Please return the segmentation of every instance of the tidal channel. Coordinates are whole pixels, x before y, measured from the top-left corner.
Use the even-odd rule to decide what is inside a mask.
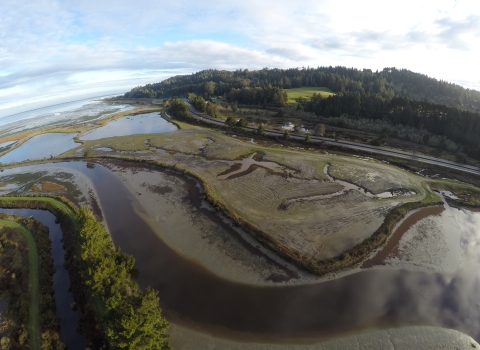
[[[76,330],[78,322],[78,311],[73,310],[71,307],[74,301],[72,294],[69,290],[70,286],[70,281],[68,273],[63,265],[65,252],[62,246],[62,232],[59,224],[55,223],[56,218],[53,214],[45,210],[27,209],[8,209],[0,208],[0,212],[28,217],[32,216],[33,218],[49,228],[49,236],[52,243],[52,257],[54,262],[55,272],[53,276],[53,283],[54,297],[58,315],[60,320],[60,338],[66,345],[69,350],[82,350],[86,348],[86,344],[84,338]]]
[[[457,329],[480,341],[480,275],[479,271],[480,233],[480,214],[463,211],[456,213],[457,209],[447,208],[450,216],[445,216],[445,220],[454,220],[456,225],[466,230],[462,237],[463,244],[471,248],[466,250],[462,268],[454,274],[425,272],[397,269],[368,269],[339,278],[307,285],[262,287],[234,282],[220,277],[174,251],[157,236],[152,228],[141,218],[146,212],[117,176],[109,170],[98,164],[88,167],[84,161],[54,163],[24,167],[24,172],[35,171],[50,167],[78,170],[88,176],[93,184],[115,245],[134,256],[139,274],[137,281],[143,288],[150,286],[158,290],[164,314],[170,321],[221,337],[232,337],[246,341],[257,340],[279,342],[306,339],[325,339],[364,330],[416,325],[429,325]],[[179,185],[188,188],[190,200],[200,202],[201,191],[190,183],[194,180],[183,177]],[[168,172],[159,168],[154,169],[168,177]],[[139,166],[132,163],[123,163],[123,166]]]

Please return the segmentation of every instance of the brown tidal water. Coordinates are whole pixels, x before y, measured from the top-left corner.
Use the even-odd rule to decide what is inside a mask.
[[[387,256],[393,252],[398,248],[398,244],[404,233],[409,229],[415,224],[421,220],[427,217],[441,214],[445,210],[443,206],[435,206],[421,209],[411,214],[396,228],[394,232],[388,240],[386,245],[374,256],[370,259],[366,260],[362,265],[362,268],[367,268],[372,267],[378,265],[383,265]]]
[[[480,340],[480,215],[451,208],[446,208],[445,220],[453,220],[462,232],[462,245],[465,250],[464,265],[458,273],[452,274],[430,273],[397,269],[370,269],[321,283],[297,286],[260,287],[232,282],[221,278],[173,251],[159,238],[139,214],[144,211],[119,178],[103,166],[96,164],[94,168],[88,168],[84,162],[65,162],[27,168],[38,170],[42,167],[52,166],[78,170],[87,175],[93,182],[107,223],[115,244],[134,256],[139,274],[137,281],[142,287],[151,286],[159,290],[162,308],[167,319],[218,336],[229,336],[247,340],[270,340],[277,341],[307,338],[327,338],[368,329],[413,325],[431,325],[456,329]],[[196,193],[191,192],[192,200]]]

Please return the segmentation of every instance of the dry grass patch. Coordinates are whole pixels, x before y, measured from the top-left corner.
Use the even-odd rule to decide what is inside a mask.
[[[65,187],[59,184],[51,182],[43,181],[41,183],[43,192],[52,192],[61,191],[65,191],[66,189]]]
[[[287,199],[329,194],[337,192],[343,188],[339,183],[293,179],[270,174],[262,168],[258,168],[247,175],[229,180],[219,181],[212,181],[212,186],[216,188],[220,200],[232,211],[262,231],[267,233],[280,242],[308,257],[321,260],[331,258],[359,243],[370,236],[382,224],[385,213],[397,204],[391,201],[387,202],[371,199],[355,191],[329,199],[321,199],[313,201],[302,201],[293,203],[285,210],[279,209],[281,203]]]
[[[65,191],[66,189],[65,187],[59,184],[51,182],[45,181],[41,181],[40,184],[35,183],[30,187],[30,191],[33,192],[52,192]]]
[[[215,181],[214,186],[218,188],[221,197],[225,198],[231,207],[242,208],[240,210],[249,217],[251,216],[276,213],[279,207],[285,200],[295,198],[307,196],[328,194],[336,192],[342,189],[342,186],[332,182],[325,182],[302,180],[292,178],[288,178],[275,174],[271,175],[268,171],[258,166],[255,170],[246,175],[231,179]]]
[[[384,192],[394,189],[411,189],[417,192],[420,190],[419,181],[410,174],[397,168],[376,161],[359,159],[351,157],[341,157],[338,162],[333,162],[329,168],[329,174],[334,178],[354,184],[367,190],[374,194],[378,194]]]
[[[149,139],[149,144],[154,147],[172,151],[190,154],[198,154],[212,141],[210,141],[214,132],[205,131],[193,129],[188,129],[186,130],[180,130],[167,133],[157,134]]]
[[[324,167],[328,163],[330,158],[323,155],[289,150],[276,149],[266,151],[263,157],[264,160],[274,162],[296,170],[297,172],[296,176],[306,179],[316,179],[322,181],[326,181],[328,180],[323,171]]]
[[[203,155],[209,159],[215,159],[234,160],[244,158],[260,150],[258,146],[252,144],[248,144],[230,137],[224,135],[216,134],[211,137],[214,141],[214,142],[206,146],[203,151]]]
[[[153,135],[143,134],[140,135],[134,135],[115,137],[107,138],[96,140],[82,140],[83,143],[77,147],[66,152],[60,155],[59,157],[68,157],[83,156],[86,150],[91,150],[94,155],[95,153],[95,148],[110,148],[114,149],[118,151],[135,151],[146,150],[149,148],[145,145],[145,141]]]

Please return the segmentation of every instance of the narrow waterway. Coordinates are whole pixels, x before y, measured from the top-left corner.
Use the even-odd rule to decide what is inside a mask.
[[[70,281],[68,273],[63,265],[65,252],[62,246],[62,232],[59,224],[55,223],[55,216],[49,212],[44,210],[24,209],[6,209],[0,208],[0,212],[19,215],[26,217],[33,217],[49,228],[49,236],[52,243],[52,257],[54,262],[54,266],[56,271],[53,276],[53,283],[54,297],[58,314],[60,321],[60,338],[67,346],[69,350],[82,350],[86,349],[86,344],[84,338],[77,332],[78,316],[78,312],[71,308],[74,302],[72,294],[69,290],[70,286]]]
[[[170,249],[140,216],[147,214],[117,176],[99,164],[88,168],[84,162],[66,162],[49,165],[25,167],[25,172],[51,166],[81,171],[92,180],[114,243],[136,258],[136,267],[139,271],[138,282],[142,287],[151,286],[159,290],[163,310],[168,320],[219,336],[235,337],[245,341],[255,339],[279,342],[286,339],[323,339],[368,329],[379,329],[412,325],[430,325],[456,329],[480,340],[480,308],[471,306],[480,305],[480,262],[480,214],[449,208],[443,219],[453,222],[455,229],[461,231],[462,244],[466,247],[462,268],[454,274],[436,273],[398,269],[369,269],[337,279],[315,284],[296,286],[260,287],[232,282],[221,278]]]
[[[384,265],[386,257],[390,254],[395,254],[396,250],[398,250],[398,244],[403,235],[407,232],[410,228],[421,220],[426,218],[430,216],[440,215],[445,209],[443,206],[435,206],[431,207],[424,208],[408,215],[394,231],[394,232],[388,240],[386,245],[376,254],[371,258],[363,262],[362,268],[367,268],[380,265]]]

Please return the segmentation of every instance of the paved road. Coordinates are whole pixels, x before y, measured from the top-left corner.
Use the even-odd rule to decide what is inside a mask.
[[[328,144],[380,154],[415,160],[427,163],[441,166],[466,172],[478,175],[480,175],[480,168],[433,157],[418,154],[399,150],[363,144],[354,142],[346,141],[311,135],[311,142],[323,142]],[[189,107],[193,117],[211,124],[222,126],[226,124],[222,121],[198,112],[190,105],[186,99],[182,99]],[[281,131],[265,129],[265,135],[283,136],[284,132]],[[300,134],[290,133],[290,139],[304,140],[306,135]],[[257,131],[256,127],[247,126],[247,127],[242,128],[247,131]]]

